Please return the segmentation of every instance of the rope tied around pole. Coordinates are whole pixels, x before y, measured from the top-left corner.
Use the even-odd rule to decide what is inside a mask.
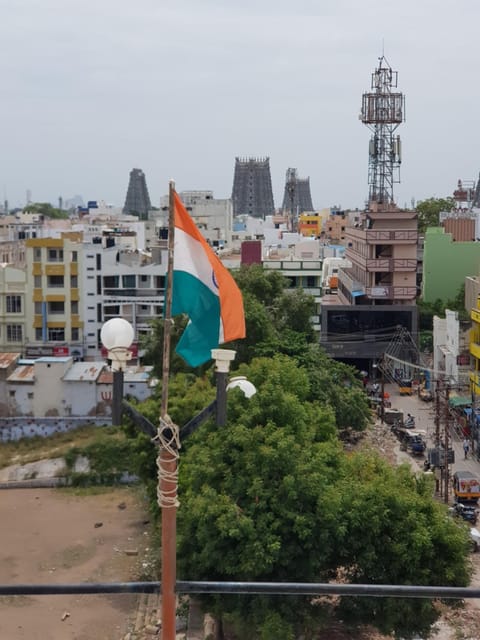
[[[158,503],[161,508],[176,508],[180,505],[177,498],[178,480],[178,468],[179,450],[181,446],[180,441],[179,428],[171,419],[167,414],[163,417],[160,417],[159,426],[155,440],[159,442],[159,453],[156,460],[158,469],[159,482],[157,488],[157,497]]]

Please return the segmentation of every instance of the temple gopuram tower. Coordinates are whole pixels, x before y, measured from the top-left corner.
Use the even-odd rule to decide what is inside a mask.
[[[144,172],[140,169],[134,168],[130,173],[129,183],[126,196],[125,204],[123,210],[123,214],[138,215],[140,219],[146,220],[148,217],[148,212],[151,208],[151,204]]]
[[[266,216],[274,214],[274,202],[269,161],[269,157],[257,159],[257,158],[241,159],[237,157],[235,160],[235,167],[233,188],[232,192],[233,210],[233,215],[236,216],[245,214],[255,217],[265,219]]]

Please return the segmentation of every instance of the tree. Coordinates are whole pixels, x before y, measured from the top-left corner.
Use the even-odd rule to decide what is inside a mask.
[[[416,210],[418,215],[418,230],[423,233],[428,227],[435,226],[439,226],[439,214],[443,211],[450,211],[455,208],[455,201],[451,196],[446,198],[430,198],[426,200],[418,202],[416,206]]]
[[[445,507],[435,502],[425,480],[416,480],[408,468],[394,469],[375,455],[345,454],[337,439],[333,408],[313,399],[309,373],[292,358],[278,356],[272,359],[254,359],[247,374],[257,387],[257,394],[248,402],[237,389],[229,402],[229,423],[221,431],[209,422],[198,430],[183,450],[180,478],[181,507],[178,522],[178,566],[180,579],[310,582],[322,582],[341,577],[352,582],[395,584],[423,584],[466,585],[469,575],[466,531],[446,515]],[[312,636],[327,614],[325,607],[305,597],[218,596],[203,599],[207,607],[223,620],[231,622],[245,637],[267,639]],[[367,622],[405,637],[429,627],[437,614],[431,602],[420,600],[391,601],[380,599],[347,599],[339,605],[338,615],[353,625]]]
[[[54,219],[68,219],[68,212],[62,210],[54,207],[49,203],[30,203],[22,210],[26,213],[37,213],[44,216]]]
[[[426,476],[415,478],[407,464],[394,469],[374,454],[345,457],[342,476],[334,491],[343,527],[339,535],[338,558],[343,577],[353,583],[398,584],[467,586],[471,571],[468,559],[469,539],[467,530],[448,517],[444,506],[431,498],[432,488]],[[426,634],[439,614],[431,600],[386,598],[344,598],[339,608],[340,617],[351,624],[372,620],[383,633],[394,633],[396,637],[408,638],[415,634]]]

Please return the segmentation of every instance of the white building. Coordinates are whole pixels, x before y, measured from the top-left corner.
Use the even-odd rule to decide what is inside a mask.
[[[451,384],[467,385],[470,369],[469,341],[470,321],[459,321],[458,312],[446,309],[444,319],[434,315],[433,322],[433,367],[436,377],[441,376]]]
[[[183,191],[178,194],[190,215],[206,240],[214,248],[219,248],[230,247],[232,243],[233,205],[231,199],[215,199],[213,196],[213,191]],[[165,196],[161,198],[160,209],[164,216],[169,208],[169,196]]]

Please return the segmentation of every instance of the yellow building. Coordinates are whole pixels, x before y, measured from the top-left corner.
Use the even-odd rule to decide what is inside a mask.
[[[81,346],[83,342],[83,323],[80,319],[80,290],[82,279],[82,266],[79,262],[83,259],[81,233],[63,233],[61,238],[26,239],[26,254],[28,293],[26,297],[26,315],[27,321],[26,356],[61,355],[69,355],[71,347]]]
[[[472,309],[470,315],[472,323],[472,327],[470,337],[470,351],[473,361],[473,371],[470,375],[471,389],[472,394],[476,396],[480,396],[480,299],[477,299],[477,309]]]

